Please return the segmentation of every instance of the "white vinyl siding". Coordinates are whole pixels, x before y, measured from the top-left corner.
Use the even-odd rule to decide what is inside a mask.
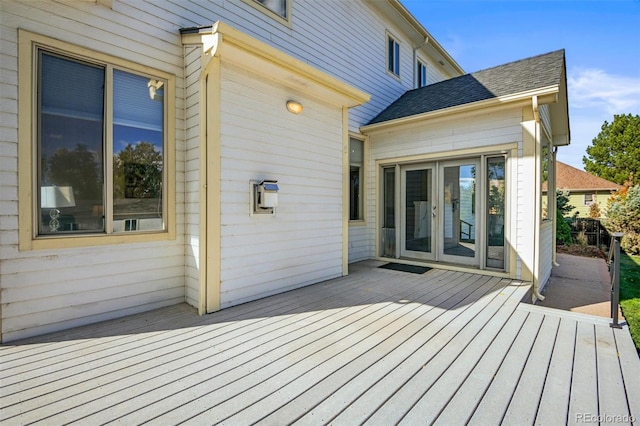
[[[226,307],[341,275],[342,271],[342,113],[340,108],[329,106],[279,86],[241,69],[224,64],[222,68],[221,166],[221,306]],[[250,215],[249,181],[271,179],[279,181],[278,204],[275,215]],[[304,106],[304,111],[297,116],[286,111],[285,102],[293,97]]]
[[[553,260],[553,222],[549,221],[541,225],[539,249],[540,250],[539,259],[539,273],[540,291],[543,289],[551,275]]]
[[[2,32],[0,102],[3,106],[1,135],[0,169],[3,190],[0,194],[0,244],[2,299],[2,339],[6,341],[140,312],[184,301],[184,239],[183,189],[184,133],[181,74],[183,51],[172,25],[160,26],[139,21],[141,14],[123,4],[123,14],[88,2],[70,4],[47,2],[32,3],[4,1],[0,5]],[[18,198],[17,194],[18,134],[18,89],[17,85],[18,41],[18,27],[38,33],[45,28],[47,36],[160,70],[178,76],[175,107],[176,203],[176,222],[172,224],[178,231],[175,240],[93,247],[23,251],[18,250]]]
[[[356,131],[413,85],[413,59],[407,37],[364,1],[292,1],[293,30],[243,1],[226,2],[190,0],[156,2],[143,0],[132,2],[113,0],[111,8],[94,1],[41,0],[37,2],[2,0],[0,4],[1,25],[0,135],[0,245],[2,298],[1,313],[3,339],[8,340],[89,323],[184,301],[194,305],[199,303],[199,192],[199,68],[200,50],[182,46],[178,29],[222,21],[372,95],[370,103],[349,110],[349,130]],[[168,241],[49,250],[18,251],[18,27],[165,72],[176,76],[175,118],[175,171],[176,239]],[[293,194],[295,202],[313,210],[294,217],[296,226],[310,226],[314,219],[321,224],[320,231],[305,229],[303,243],[294,244],[295,250],[278,250],[288,246],[292,230],[280,227],[277,237],[270,239],[269,253],[284,256],[277,261],[284,265],[288,256],[297,255],[300,264],[307,253],[318,253],[318,257],[308,261],[310,268],[291,267],[287,285],[295,285],[339,274],[342,234],[342,217],[336,218],[336,197],[342,193],[341,164],[334,155],[340,156],[341,146],[323,145],[326,130],[335,131],[335,111],[327,109],[328,116],[315,117],[309,152],[325,161],[311,167],[300,161],[282,168],[282,203]],[[243,229],[241,220],[248,220],[248,214],[225,210],[224,253],[238,263],[242,245],[250,246],[248,236],[237,239],[239,246],[233,247],[228,232],[234,219],[236,229]],[[387,76],[384,37],[386,29],[393,30],[401,45],[400,81]],[[223,181],[223,198],[229,209],[245,206],[244,202],[233,202],[235,196],[248,197],[248,179],[239,160],[229,164],[229,172],[242,172],[242,187],[229,191],[229,182]],[[350,239],[350,260],[361,260],[370,249],[366,234],[357,234]],[[262,273],[255,276],[268,282],[250,297],[271,292],[276,275],[266,276]],[[223,291],[241,279],[236,276],[225,275]],[[246,299],[247,293],[224,295],[225,301]],[[308,181],[296,181],[294,193],[290,193],[292,176],[306,176]],[[276,223],[291,213],[282,207],[274,219]],[[233,148],[229,146],[223,155],[233,158]],[[442,75],[430,74],[430,82],[442,79]],[[304,117],[308,112],[312,103],[305,101]],[[267,164],[263,159],[252,158],[253,163]],[[332,28],[332,37],[326,38],[326,28]],[[255,271],[266,262],[257,261]],[[374,186],[366,188],[370,198]],[[234,273],[243,270],[236,264]]]
[[[185,281],[186,302],[195,307],[199,306],[200,291],[199,258],[200,248],[202,244],[200,240],[200,190],[201,186],[200,175],[200,153],[201,134],[200,123],[201,93],[200,66],[202,49],[198,47],[186,47],[185,52],[186,118],[185,192],[185,243],[186,247],[185,256]]]
[[[490,152],[493,146],[517,144],[519,156],[507,158],[507,174],[506,179],[511,189],[525,187],[530,189],[533,185],[529,176],[524,176],[519,172],[521,163],[523,133],[521,124],[522,120],[522,110],[518,108],[508,110],[499,110],[492,112],[470,114],[462,119],[459,117],[428,122],[422,125],[418,124],[387,132],[371,134],[368,143],[370,162],[366,167],[368,174],[367,184],[372,188],[379,184],[377,180],[376,160],[391,160],[404,157],[418,158],[427,154],[431,155],[430,159],[449,158],[453,155],[459,155],[467,150],[479,148]],[[522,194],[517,196],[511,192],[507,196],[507,203],[511,203],[511,211],[515,212],[510,218],[511,235],[508,240],[512,245],[523,244],[522,237],[531,229],[530,222],[526,231],[518,232],[525,226],[518,213],[525,209],[525,200],[531,198],[533,194]],[[368,222],[370,257],[374,256],[377,247],[375,221]],[[368,217],[376,217],[376,206],[380,204],[375,199],[376,191],[369,191],[369,198],[367,202],[369,209],[367,213]],[[514,231],[516,224],[514,220],[518,222],[518,231]]]

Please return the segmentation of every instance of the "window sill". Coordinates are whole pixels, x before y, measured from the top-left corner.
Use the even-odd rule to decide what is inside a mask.
[[[175,232],[138,232],[134,234],[126,233],[107,235],[80,235],[48,236],[39,237],[20,244],[20,251],[33,250],[61,249],[83,247],[101,246],[110,245],[140,243],[175,240]]]
[[[362,219],[360,220],[349,220],[349,226],[352,227],[359,227],[366,226],[366,221]]]

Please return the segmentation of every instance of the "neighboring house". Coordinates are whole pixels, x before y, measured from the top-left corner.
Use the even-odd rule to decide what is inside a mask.
[[[569,144],[565,59],[561,50],[471,74],[465,72],[398,1],[353,1],[253,0],[156,2],[107,0],[30,2],[7,0],[0,2],[2,31],[0,92],[2,109],[0,152],[0,310],[3,342],[184,302],[194,306],[202,314],[349,273],[349,263],[368,258],[433,265],[531,281],[536,292],[547,282],[555,250],[553,220],[543,220],[540,199],[543,164],[553,164],[555,147]]]
[[[586,218],[590,217],[591,204],[597,203],[600,211],[600,217],[606,217],[607,205],[607,201],[611,194],[621,188],[622,186],[573,167],[556,160],[556,189],[567,191],[569,196],[569,204],[575,207],[568,213],[564,215],[568,217],[576,215],[577,217]],[[543,193],[546,194],[546,182],[543,186]]]

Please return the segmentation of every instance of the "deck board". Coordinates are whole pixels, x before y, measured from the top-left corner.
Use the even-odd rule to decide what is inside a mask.
[[[351,266],[351,275],[198,317],[193,309],[183,304],[0,346],[0,420],[3,425],[80,423],[225,424],[386,424],[393,423],[484,424],[557,423],[574,422],[578,413],[615,416],[638,415],[640,365],[627,329],[611,329],[608,324],[520,303],[529,290],[529,284],[483,275],[434,269],[422,275],[378,269],[379,262],[368,261]]]

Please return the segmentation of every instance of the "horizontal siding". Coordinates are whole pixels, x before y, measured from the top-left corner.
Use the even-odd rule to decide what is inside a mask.
[[[186,138],[185,179],[185,263],[185,299],[187,303],[195,307],[199,307],[199,266],[200,236],[200,136],[200,87],[201,57],[202,49],[198,47],[186,47],[185,52],[186,118],[185,134]]]
[[[490,151],[491,146],[510,143],[522,144],[522,111],[518,108],[482,113],[429,123],[406,126],[388,133],[375,134],[371,136],[369,146],[370,158],[367,181],[368,189],[367,214],[369,218],[375,218],[377,214],[376,208],[377,204],[375,188],[378,184],[377,180],[376,160],[387,160],[392,162],[395,158],[426,155],[436,153],[445,158],[455,151],[476,148],[485,148]],[[519,187],[524,180],[530,186],[529,181],[518,175],[520,157],[509,159],[511,173],[507,178],[514,182],[514,188]],[[368,227],[370,256],[375,256],[376,240],[375,220],[369,220]],[[525,201],[518,201],[520,206],[512,205],[512,211],[522,211]],[[518,238],[516,234],[511,242],[515,244]],[[519,217],[517,212],[513,218]]]
[[[413,49],[405,35],[362,1],[331,1],[294,0],[291,29],[242,1],[167,0],[162,2],[113,0],[111,8],[89,1],[61,0],[24,1],[6,0],[0,2],[0,162],[0,277],[2,281],[2,332],[6,338],[15,338],[103,319],[184,299],[190,304],[198,305],[200,200],[199,103],[199,50],[181,46],[179,29],[222,21],[372,95],[371,103],[350,110],[349,128],[354,132],[414,84]],[[17,27],[25,29],[176,75],[176,211],[177,240],[165,243],[29,252],[18,252],[18,193],[17,128],[18,88]],[[326,111],[327,107],[318,105],[316,116],[312,107],[305,110],[305,144],[285,142],[292,137],[285,117],[275,109],[268,123],[247,128],[234,120],[246,120],[246,116],[225,115],[233,134],[223,134],[225,140],[251,141],[251,149],[242,151],[233,143],[227,144],[225,154],[231,163],[222,183],[223,198],[229,202],[224,213],[223,235],[229,251],[238,250],[247,242],[241,238],[235,243],[229,230],[247,226],[247,203],[238,199],[239,194],[247,195],[246,174],[276,173],[292,192],[282,191],[282,202],[304,205],[307,210],[288,212],[283,206],[275,219],[302,216],[316,224],[330,242],[319,254],[317,278],[338,274],[329,252],[340,253],[334,240],[341,238],[341,146],[335,146],[339,111]],[[387,30],[397,37],[401,47],[401,79],[386,74],[385,52]],[[351,259],[359,259],[371,249],[365,237],[353,235]],[[41,300],[74,294],[67,305],[51,310],[40,310]],[[436,64],[429,57],[430,79],[439,80]],[[118,278],[125,280],[119,285],[110,285],[108,279],[118,267]],[[136,285],[140,296],[131,296],[125,287]],[[253,99],[244,99],[243,108],[250,113]],[[272,151],[275,139],[282,149],[277,154]],[[281,238],[291,238],[280,223]],[[306,107],[314,104],[299,94]],[[144,274],[162,270],[161,277]],[[240,178],[243,188],[232,186]],[[24,313],[18,319],[12,312]],[[271,139],[263,137],[266,129]],[[268,164],[279,165],[269,170]],[[60,318],[54,323],[47,318]],[[35,299],[34,305],[24,304]]]
[[[551,274],[553,258],[553,221],[547,221],[541,224],[539,250],[540,250],[539,259],[539,274],[540,290],[542,290],[546,284]]]
[[[3,1],[0,6],[2,15],[0,41],[2,47],[0,61],[2,79],[0,83],[0,171],[3,189],[0,193],[0,251],[2,338],[6,341],[117,317],[185,301],[184,278],[185,273],[184,242],[184,115],[183,51],[175,20],[153,20],[144,10],[154,13],[151,6],[141,1],[134,7],[116,2],[113,9],[86,2],[23,2]],[[129,244],[73,249],[18,251],[17,186],[17,92],[17,28],[22,28],[176,75],[176,204],[177,237],[175,241]]]
[[[367,259],[372,257],[369,248],[371,241],[369,240],[368,229],[366,225],[355,225],[349,227],[349,254],[348,261],[351,263]],[[370,221],[375,223],[375,219],[373,216]]]
[[[277,87],[258,76],[232,66],[223,66],[222,92],[221,163],[221,298],[223,307],[232,305],[340,275],[342,262],[342,153],[342,115],[340,109],[316,101],[284,87]],[[280,188],[276,216],[250,215],[250,180],[276,179]],[[299,116],[286,112],[285,103],[290,97],[303,103],[304,110]]]

